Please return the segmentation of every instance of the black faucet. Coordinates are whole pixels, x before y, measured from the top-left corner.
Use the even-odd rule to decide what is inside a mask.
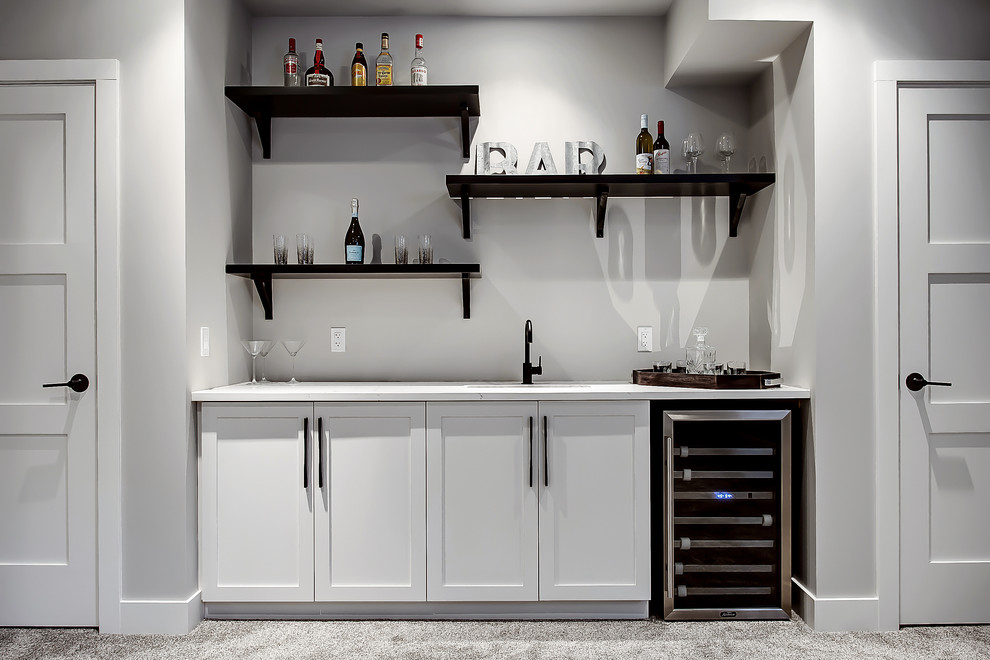
[[[532,332],[532,324],[531,320],[527,320],[525,326],[523,375],[522,384],[533,384],[532,375],[542,375],[542,356],[539,357],[539,363],[536,367],[531,364],[530,349],[530,345],[533,341]]]

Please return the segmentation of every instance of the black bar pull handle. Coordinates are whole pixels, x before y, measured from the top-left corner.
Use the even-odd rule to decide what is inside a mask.
[[[906,377],[905,384],[910,391],[916,392],[927,386],[943,386],[948,387],[952,385],[950,382],[943,382],[927,381],[923,376],[916,372],[913,372]]]
[[[324,443],[323,432],[323,418],[320,416],[317,423],[318,429],[318,486],[321,491],[324,487],[324,478],[323,457],[324,451],[323,447]]]
[[[304,417],[304,427],[303,442],[304,446],[303,475],[303,485],[304,489],[309,489],[309,417]]]
[[[544,459],[544,483],[545,487],[549,487],[549,476],[548,453],[548,420],[547,416],[543,416],[542,423],[543,421]]]
[[[533,477],[533,431],[535,423],[534,417],[530,416],[529,419],[529,485],[530,489],[534,486]]]
[[[49,383],[41,385],[43,388],[62,387],[68,387],[78,393],[84,392],[89,388],[90,382],[86,375],[77,373],[72,376],[67,382],[61,383]]]

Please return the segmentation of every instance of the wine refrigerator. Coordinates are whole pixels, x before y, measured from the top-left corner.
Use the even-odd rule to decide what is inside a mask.
[[[663,616],[669,620],[756,619],[789,619],[791,610],[791,410],[664,410],[662,420],[663,561]]]

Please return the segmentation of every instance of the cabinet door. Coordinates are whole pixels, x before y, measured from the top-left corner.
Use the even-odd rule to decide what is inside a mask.
[[[313,601],[313,526],[311,481],[307,477],[310,460],[310,439],[305,431],[311,421],[312,405],[204,404],[202,414],[202,453],[200,483],[201,581],[204,601]]]
[[[426,597],[426,510],[425,403],[376,403],[372,404],[321,404],[316,406],[317,425],[316,472],[317,504],[316,527],[316,601],[424,601]]]
[[[540,441],[540,600],[646,600],[650,598],[649,402],[632,402],[557,402],[540,404],[540,423],[545,429]]]
[[[535,403],[488,402],[432,404],[427,405],[427,557],[428,601],[531,601],[538,599],[538,540],[537,487],[534,453],[537,407]]]

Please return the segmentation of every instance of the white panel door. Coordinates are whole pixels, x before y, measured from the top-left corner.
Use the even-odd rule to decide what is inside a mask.
[[[91,85],[38,85],[0,85],[0,344],[4,351],[0,381],[0,625],[37,626],[96,626],[97,604],[95,376],[95,192],[95,88]],[[64,387],[43,389],[41,384],[66,382],[77,372],[95,381],[81,394]]]
[[[649,600],[651,587],[650,556],[649,401],[630,402],[572,402],[540,403],[539,414],[544,429],[540,451],[540,600]]]
[[[312,404],[204,404],[202,414],[200,494],[201,584],[204,601],[312,601],[314,596],[313,537],[313,501]]]
[[[487,402],[483,403],[427,403],[427,599],[433,601],[535,601],[538,597],[538,551],[537,488],[534,457],[537,407],[536,403]]]
[[[939,87],[899,89],[898,160],[899,165],[901,448],[901,565],[901,623],[990,623],[990,532],[987,513],[990,492],[990,351],[987,347],[990,324],[990,87]],[[928,386],[913,392],[905,383],[910,373],[932,381],[951,382],[951,387]]]
[[[316,488],[317,492],[315,564],[317,601],[424,601],[426,597],[426,501],[425,403],[370,403],[366,404],[321,404],[316,406],[317,432]]]

